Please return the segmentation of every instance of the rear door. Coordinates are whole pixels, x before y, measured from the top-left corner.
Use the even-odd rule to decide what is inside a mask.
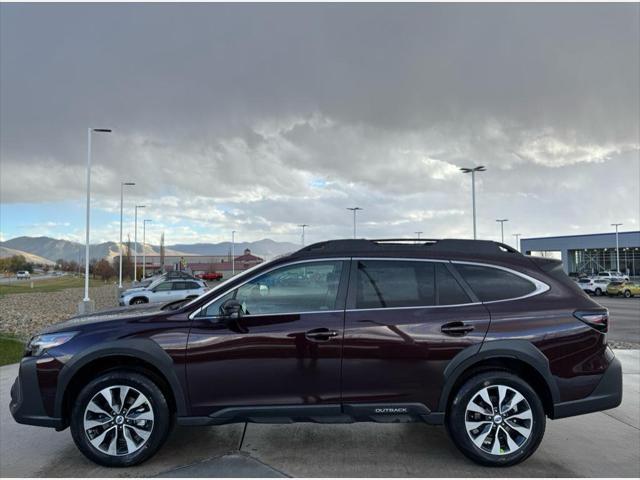
[[[443,371],[453,357],[468,346],[481,344],[487,331],[490,320],[488,311],[460,281],[457,273],[448,262],[420,260],[369,258],[353,259],[346,311],[343,356],[343,404],[353,413],[374,414],[384,407],[392,408],[409,404],[423,404],[431,411],[436,411],[443,382]]]

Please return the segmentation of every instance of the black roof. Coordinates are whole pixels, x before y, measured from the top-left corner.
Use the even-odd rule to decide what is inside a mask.
[[[403,238],[399,239],[343,239],[320,242],[304,247],[291,255],[297,257],[321,255],[355,255],[400,253],[417,255],[440,254],[458,254],[492,256],[507,256],[522,255],[518,251],[507,245],[497,242],[485,240],[451,239],[412,239]]]

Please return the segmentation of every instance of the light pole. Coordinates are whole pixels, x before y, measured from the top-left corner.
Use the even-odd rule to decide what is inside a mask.
[[[301,225],[297,225],[302,228],[302,238],[301,236],[302,242],[302,247],[306,246],[305,245],[305,228],[311,225],[306,224],[299,224]]]
[[[143,281],[146,277],[145,278],[146,270],[146,252],[145,248],[146,244],[146,223],[152,222],[152,220],[148,219],[144,219],[143,222],[143,275],[142,277]]]
[[[418,232],[413,232],[417,235],[417,239],[420,240],[421,234],[424,232],[420,231],[416,231]]]
[[[90,202],[91,158],[92,151],[91,144],[93,132],[102,133],[110,133],[112,129],[92,128],[87,128],[87,155],[86,178],[86,230],[85,253],[85,273],[84,296],[82,303],[79,307],[80,313],[89,313],[94,309],[89,297],[89,259],[90,237]]]
[[[615,223],[610,225],[615,227],[616,237],[616,250],[617,266],[616,271],[620,273],[619,254],[619,238],[618,227],[624,225],[621,223]]]
[[[232,276],[236,275],[235,274],[235,235],[236,231],[234,229],[232,232],[232,250],[231,254],[232,258],[231,257],[232,263]]]
[[[496,222],[499,222],[501,225],[501,243],[505,244],[504,243],[504,222],[506,222],[509,220],[507,219],[497,219]]]
[[[519,238],[521,235],[521,233],[516,233],[512,235],[516,238],[516,248],[519,252],[520,251],[520,247]]]
[[[123,198],[124,186],[133,186],[136,184],[132,182],[121,182],[121,193],[120,216],[120,226],[119,249],[120,253],[119,264],[119,288],[122,289],[123,287],[122,282],[123,260],[123,256],[124,252],[122,234],[123,236]]]
[[[134,211],[135,211],[134,216],[134,282],[137,282],[137,212],[139,208],[146,208],[146,205],[136,205]]]
[[[483,166],[476,166],[478,167],[468,168],[464,167],[459,169],[464,173],[471,173],[472,177],[472,199],[473,221],[473,237],[474,241],[477,237],[476,220],[476,210],[475,187],[475,172],[481,172],[486,171],[486,168]]]
[[[355,240],[356,236],[356,214],[358,210],[363,210],[362,208],[358,207],[348,207],[347,210],[349,210],[353,212],[353,237]]]

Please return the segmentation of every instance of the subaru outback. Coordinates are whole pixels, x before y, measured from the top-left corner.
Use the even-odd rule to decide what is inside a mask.
[[[411,422],[445,425],[452,441],[468,458],[488,466],[508,466],[523,461],[536,450],[544,436],[545,421],[617,407],[622,399],[622,367],[607,344],[608,312],[579,289],[555,260],[524,256],[506,245],[488,241],[423,239],[410,243],[393,240],[334,240],[311,245],[287,256],[257,266],[222,283],[200,297],[159,306],[135,306],[76,317],[48,328],[30,340],[11,392],[10,411],[17,422],[69,430],[79,450],[96,463],[116,467],[135,465],[151,457],[165,441],[172,425],[218,425],[236,422],[288,423]]]

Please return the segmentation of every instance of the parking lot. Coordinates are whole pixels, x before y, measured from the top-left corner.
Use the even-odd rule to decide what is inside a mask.
[[[108,470],[91,463],[80,454],[73,443],[69,431],[57,432],[51,429],[19,425],[11,418],[8,407],[10,387],[17,373],[17,364],[0,368],[0,477],[42,476],[53,477],[155,476],[187,476],[247,477],[266,476],[378,477],[382,476],[473,477],[595,476],[640,477],[640,350],[620,350],[615,353],[622,360],[624,375],[624,398],[621,406],[613,410],[548,422],[546,435],[538,451],[523,464],[507,469],[490,469],[477,466],[462,456],[448,439],[444,428],[419,424],[373,424],[369,423],[338,425],[301,424],[283,425],[238,424],[218,427],[176,428],[161,451],[147,463],[131,469]]]
[[[610,316],[610,332],[608,335],[609,340],[615,342],[640,343],[640,297],[636,297],[628,299],[620,297],[610,297],[603,296],[592,298],[609,310]]]

